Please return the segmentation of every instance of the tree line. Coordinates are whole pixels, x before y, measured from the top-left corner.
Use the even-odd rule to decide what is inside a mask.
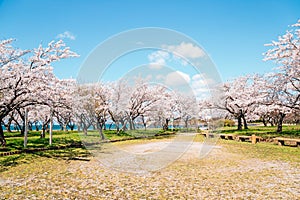
[[[62,40],[50,42],[46,47],[41,46],[32,50],[21,50],[13,46],[14,39],[0,40],[0,121],[10,132],[10,124],[17,124],[23,133],[26,126],[25,121],[30,125],[42,125],[41,137],[45,137],[45,133],[53,119],[65,130],[68,125],[72,129],[75,125],[86,134],[89,127],[93,126],[97,128],[101,137],[104,138],[103,129],[108,121],[114,123],[118,132],[127,128],[135,129],[137,123],[142,124],[145,128],[151,125],[158,125],[167,129],[170,121],[180,119],[186,128],[192,120],[201,118],[206,120],[210,117],[217,118],[233,118],[237,120],[239,129],[248,128],[247,123],[251,120],[260,120],[265,124],[277,125],[277,131],[281,132],[284,119],[291,118],[299,120],[300,100],[300,20],[282,36],[268,45],[270,49],[264,54],[264,61],[274,61],[279,65],[274,71],[262,75],[258,74],[242,76],[218,86],[219,94],[218,101],[215,101],[216,97],[212,96],[205,99],[196,99],[194,95],[185,94],[179,91],[170,91],[162,85],[150,85],[143,79],[136,77],[134,84],[130,84],[128,80],[123,79],[109,83],[77,84],[74,79],[58,79],[53,72],[52,63],[65,59],[79,56],[75,52],[71,51]],[[0,126],[0,144],[5,146],[6,142],[2,126]],[[211,109],[218,113],[209,117]],[[28,115],[28,120],[24,120]]]

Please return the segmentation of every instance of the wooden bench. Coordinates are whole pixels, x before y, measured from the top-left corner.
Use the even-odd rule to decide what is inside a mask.
[[[254,144],[261,141],[262,139],[261,137],[253,135],[251,136],[240,135],[236,137],[238,141],[242,141],[243,142],[248,141],[253,143]]]
[[[215,137],[214,134],[210,133],[199,133],[202,135],[207,138],[214,138]]]
[[[235,138],[237,138],[237,140],[242,142],[249,141],[251,140],[251,136],[239,135]]]
[[[278,138],[274,138],[274,140],[278,145],[282,146],[287,145],[292,146],[296,146],[300,147],[300,139],[287,138],[277,137]]]
[[[219,134],[219,137],[222,139],[230,140],[234,140],[236,136],[233,134]]]

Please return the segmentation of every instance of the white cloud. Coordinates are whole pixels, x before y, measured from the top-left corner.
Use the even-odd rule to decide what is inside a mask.
[[[168,74],[167,75],[165,79],[165,84],[169,85],[170,86],[176,86],[189,84],[189,83],[191,80],[190,76],[187,74],[180,71],[174,71],[176,72],[172,72]]]
[[[191,43],[190,43],[183,42],[178,45],[162,45],[162,48],[168,51],[165,51],[159,50],[152,53],[148,55],[148,59],[150,63],[149,67],[153,69],[160,69],[165,65],[167,61],[173,61],[171,60],[179,61],[183,66],[187,66],[188,64],[187,60],[192,59],[200,58],[205,56],[206,55],[204,51],[202,49],[195,45]]]
[[[202,49],[195,45],[191,43],[187,43],[183,42],[181,44],[177,45],[162,45],[162,48],[169,50],[171,52],[176,55],[179,55],[187,59],[192,58],[198,58],[203,57],[205,56],[205,52]]]
[[[63,39],[68,38],[66,39],[75,40],[76,38],[76,36],[72,33],[68,31],[63,32],[65,33],[61,33],[56,36],[56,38]]]
[[[169,53],[164,51],[156,51],[154,52],[149,55],[148,54],[148,58],[150,62],[149,67],[155,69],[161,69],[165,64],[166,66],[166,59],[167,61],[170,57]]]
[[[197,74],[193,76],[191,82],[191,87],[195,95],[198,99],[200,99],[209,95],[209,91],[210,91],[207,84],[207,81],[202,74]]]

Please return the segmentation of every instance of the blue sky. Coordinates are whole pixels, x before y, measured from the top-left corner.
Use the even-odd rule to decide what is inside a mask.
[[[111,36],[130,29],[145,27],[159,27],[173,29],[189,36],[199,43],[210,56],[220,73],[223,80],[251,73],[263,73],[271,70],[274,64],[262,61],[262,53],[267,50],[264,44],[276,39],[288,29],[288,25],[294,24],[300,17],[300,0],[255,0],[249,1],[243,0],[191,0],[187,1],[165,0],[109,0],[75,0],[71,1],[63,0],[0,0],[0,39],[17,38],[15,46],[25,49],[32,49],[41,43],[45,45],[50,41],[57,38],[59,34],[69,32],[72,37],[63,39],[69,46],[82,57],[63,61],[54,65],[56,75],[61,78],[76,77],[82,63],[92,50],[100,43]],[[128,68],[133,67],[139,63],[134,61],[134,56],[125,59],[121,65]],[[147,59],[146,52],[139,54],[140,59]],[[112,79],[116,78],[112,74]]]

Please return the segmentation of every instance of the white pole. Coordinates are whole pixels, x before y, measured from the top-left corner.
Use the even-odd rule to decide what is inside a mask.
[[[50,123],[49,138],[49,145],[52,145],[52,135],[53,121],[53,112],[51,108],[50,115]]]
[[[26,148],[27,147],[28,133],[28,111],[26,107],[25,110],[25,123],[24,121],[25,125],[24,138],[24,147]]]

